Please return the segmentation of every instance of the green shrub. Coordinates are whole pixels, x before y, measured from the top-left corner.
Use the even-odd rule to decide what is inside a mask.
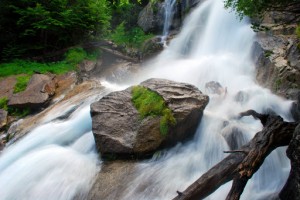
[[[97,59],[97,58],[101,56],[101,51],[98,49],[97,49],[87,52],[87,57],[86,55],[85,59],[96,61]]]
[[[116,44],[120,45],[127,44],[129,43],[129,39],[126,34],[124,22],[123,22],[117,26],[113,32],[110,37]]]
[[[31,113],[31,109],[29,108],[20,108],[8,107],[7,112],[8,110],[9,115],[13,116],[24,117],[30,114]]]
[[[22,108],[17,108],[11,107],[6,104],[8,104],[8,100],[7,97],[3,97],[5,98],[0,98],[0,109],[2,109],[8,111],[9,115],[13,116],[24,117],[31,113],[31,109],[30,108],[26,108],[20,109]]]
[[[129,32],[128,37],[130,38],[129,43],[130,41],[131,46],[138,48],[141,47],[144,42],[149,39],[153,37],[155,35],[151,34],[145,34],[143,30],[141,28],[137,27],[134,28],[130,31]]]
[[[82,48],[72,48],[74,49],[70,49],[65,55],[65,59],[67,63],[68,61],[68,63],[76,65],[77,64],[84,60],[87,56],[86,50],[85,52]]]
[[[140,86],[134,86],[132,90],[132,101],[134,105],[138,111],[142,119],[146,117],[150,116],[154,117],[161,116],[160,123],[160,130],[161,134],[165,136],[168,133],[170,124],[171,125],[175,125],[176,124],[176,120],[173,115],[171,111],[166,105],[164,99],[158,94],[144,87]]]
[[[145,34],[143,30],[141,28],[137,27],[132,28],[131,30],[127,31],[125,27],[125,23],[123,21],[122,23],[118,25],[111,35],[110,38],[112,40],[118,45],[124,45],[130,47],[138,48],[142,46],[142,45],[145,41],[154,36],[151,34]]]
[[[25,90],[29,81],[31,77],[32,76],[26,75],[24,76],[20,76],[16,78],[17,80],[16,84],[15,84],[13,93],[17,93],[21,92]]]

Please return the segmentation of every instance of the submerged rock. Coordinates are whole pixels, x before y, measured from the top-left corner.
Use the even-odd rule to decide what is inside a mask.
[[[129,157],[133,155],[143,157],[150,155],[155,151],[159,149],[171,146],[192,136],[195,132],[198,124],[202,116],[204,109],[208,102],[208,96],[204,95],[196,87],[189,84],[176,82],[162,79],[150,79],[140,84],[143,86],[159,94],[164,100],[176,120],[176,125],[170,127],[166,135],[161,134],[160,129],[160,116],[155,117],[151,116],[142,119],[132,102],[131,86],[125,90],[111,93],[91,105],[92,124],[92,128],[98,151],[104,156],[112,155],[120,157]]]

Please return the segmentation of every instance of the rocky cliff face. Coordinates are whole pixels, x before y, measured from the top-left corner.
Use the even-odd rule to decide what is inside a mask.
[[[139,13],[138,20],[138,25],[146,32],[152,31],[158,34],[162,34],[163,27],[164,23],[164,2],[157,1],[156,3],[149,2],[145,8]],[[181,0],[176,2],[175,9],[174,17],[171,26],[171,30],[174,29],[179,29],[181,26],[185,16],[189,11],[199,3],[203,0]]]
[[[270,89],[275,93],[288,99],[295,100],[295,105],[292,109],[292,113],[295,119],[300,119],[298,97],[300,94],[300,53],[298,45],[299,44],[299,40],[295,34],[296,24],[288,25],[285,26],[277,24],[277,14],[271,13],[264,19],[262,26],[266,27],[267,31],[258,32],[256,42],[254,46],[254,58],[256,63],[257,75],[257,79],[260,84]]]
[[[102,156],[108,156],[112,155],[120,157],[129,157],[133,155],[143,157],[154,152],[159,149],[173,145],[190,137],[195,133],[198,124],[202,116],[204,109],[208,102],[208,96],[204,95],[195,87],[191,85],[183,83],[179,83],[162,79],[150,79],[140,84],[144,87],[159,94],[164,100],[166,104],[172,112],[177,124],[171,127],[166,135],[161,134],[160,129],[160,116],[150,116],[142,119],[132,102],[132,87],[125,90],[111,93],[91,105],[92,124],[92,128],[95,139],[96,145]]]

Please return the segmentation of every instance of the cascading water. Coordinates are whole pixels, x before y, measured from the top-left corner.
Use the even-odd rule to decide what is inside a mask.
[[[59,119],[59,117],[64,115],[78,105],[68,104],[62,108],[59,106],[51,111],[42,121],[41,125],[32,131],[25,137],[5,150],[0,157],[0,199],[5,200],[36,200],[40,199],[57,200],[71,200],[75,198],[83,199],[91,187],[92,181],[99,169],[99,162],[95,147],[94,139],[91,130],[91,119],[89,111],[89,104],[93,101],[95,101],[95,97],[82,100],[78,109],[65,121]]]
[[[164,78],[194,84],[202,91],[209,94],[210,100],[194,138],[187,143],[178,145],[172,149],[163,151],[160,155],[148,161],[142,162],[135,169],[136,175],[131,182],[124,179],[124,184],[129,187],[123,192],[121,199],[160,199],[170,199],[176,196],[176,190],[183,190],[211,167],[225,157],[223,151],[233,146],[239,146],[250,140],[262,127],[258,121],[250,117],[239,119],[235,117],[240,112],[251,109],[261,112],[271,110],[282,116],[286,120],[290,120],[288,112],[290,103],[270,93],[270,91],[257,85],[255,81],[254,66],[251,60],[251,48],[255,35],[246,21],[239,22],[233,14],[225,11],[221,0],[210,0],[204,2],[196,8],[186,20],[181,32],[159,56],[145,67],[138,80],[132,81],[136,83],[151,77]],[[15,144],[6,149],[0,157],[0,198],[4,200],[25,199],[57,199],[66,200],[75,198],[84,199],[94,177],[100,168],[91,131],[91,121],[88,104],[98,98],[96,97],[83,103],[68,119],[61,121],[56,117],[46,116],[47,120]],[[269,195],[280,190],[286,179],[289,169],[288,161],[284,155],[284,148],[272,153],[265,161],[263,165],[247,185],[241,199],[268,199]],[[219,82],[228,91],[221,94],[210,93],[204,85],[211,81]],[[226,184],[206,199],[224,199],[231,185]],[[52,110],[55,116],[65,115],[56,113],[61,110]],[[67,105],[66,112],[74,105]],[[107,83],[106,86],[112,85],[118,87],[113,83]]]
[[[187,144],[181,145],[165,152],[159,157],[139,165],[137,170],[139,175],[131,182],[122,199],[173,199],[176,190],[182,191],[215,164],[225,157],[223,151],[230,149],[229,144],[233,148],[244,144],[250,140],[256,132],[261,131],[262,125],[251,117],[236,119],[238,113],[251,109],[261,112],[273,111],[280,115],[286,120],[291,120],[289,113],[290,103],[274,95],[268,90],[256,85],[254,64],[251,59],[251,50],[255,35],[246,20],[240,22],[234,14],[224,10],[224,6],[221,0],[204,1],[186,20],[181,32],[157,58],[148,64],[141,80],[152,77],[171,79],[177,81],[187,82],[195,85],[202,91],[209,94],[210,100],[194,139]],[[279,191],[286,180],[290,166],[284,155],[284,149],[279,149],[270,155],[259,170],[248,184],[241,198],[246,199],[269,199],[272,194]],[[206,199],[225,199],[231,184],[226,184]],[[212,81],[220,83],[223,87],[223,94],[211,94],[205,84]]]
[[[166,41],[167,35],[168,37],[170,27],[173,19],[174,13],[174,7],[176,3],[176,0],[165,0],[164,5],[164,23],[163,30],[162,41],[163,43]]]

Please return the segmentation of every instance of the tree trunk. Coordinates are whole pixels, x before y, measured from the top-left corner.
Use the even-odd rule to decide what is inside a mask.
[[[280,116],[276,116],[260,114],[253,110],[249,110],[240,114],[240,117],[252,115],[255,118],[260,120],[264,127],[262,131],[258,132],[250,142],[243,146],[239,150],[229,151],[230,155],[217,164],[203,175],[183,192],[178,192],[178,196],[172,200],[195,200],[202,199],[210,195],[222,185],[231,180],[234,180],[232,187],[226,199],[227,200],[235,200],[239,199],[248,181],[259,168],[264,161],[264,160],[275,148],[288,145],[293,135],[297,123],[293,122],[284,122]]]

